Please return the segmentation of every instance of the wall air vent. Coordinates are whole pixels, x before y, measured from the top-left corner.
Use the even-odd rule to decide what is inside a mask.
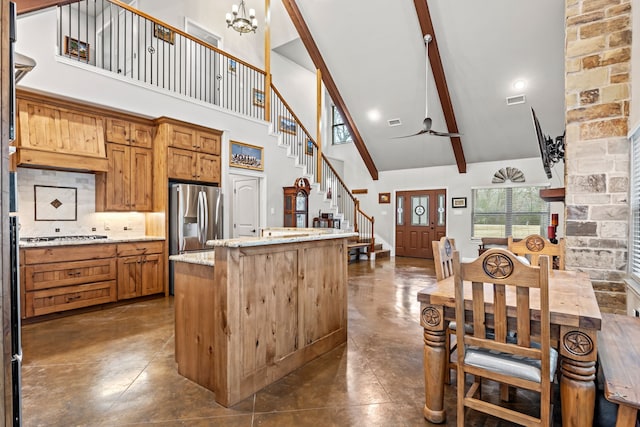
[[[526,98],[524,94],[520,95],[517,95],[509,97],[506,98],[506,101],[507,105],[511,105],[522,104],[526,102]]]
[[[394,119],[389,119],[388,121],[388,125],[391,127],[398,126],[402,124],[400,119],[398,118]]]

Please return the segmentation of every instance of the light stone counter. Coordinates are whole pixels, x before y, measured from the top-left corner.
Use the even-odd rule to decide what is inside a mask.
[[[169,256],[169,261],[189,263],[214,267],[214,250],[207,250],[209,251],[194,252]]]
[[[227,247],[232,248],[282,244],[298,242],[303,242],[345,238],[358,236],[358,233],[336,229],[326,228],[271,228],[262,230],[263,237],[247,237],[231,239],[211,240],[206,242],[207,246],[220,247]]]
[[[32,242],[20,241],[18,246],[21,248],[36,248],[41,247],[87,245],[120,243],[154,241],[163,241],[167,239],[163,237],[145,236],[126,238],[114,238],[92,239],[65,239],[61,236],[60,240],[56,240]]]

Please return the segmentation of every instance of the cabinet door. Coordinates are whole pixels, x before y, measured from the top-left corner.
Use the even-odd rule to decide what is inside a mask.
[[[130,125],[128,121],[111,118],[106,118],[106,138],[107,142],[115,143],[119,144],[128,145],[130,144]]]
[[[17,104],[19,116],[19,137],[16,139],[20,147],[29,148],[36,148],[51,151],[56,151],[57,147],[56,142],[61,140],[60,115],[59,109],[32,101],[18,99]]]
[[[219,155],[220,153],[220,135],[211,133],[199,132],[197,134],[197,144],[196,149],[204,153]]]
[[[176,125],[171,125],[169,131],[169,136],[168,140],[171,147],[173,147],[190,150],[194,150],[197,145],[196,140],[196,133],[195,129],[190,128]]]
[[[176,179],[195,180],[197,175],[196,170],[196,161],[197,153],[193,151],[173,148],[169,146],[168,151],[168,177]]]
[[[133,298],[141,295],[140,267],[142,258],[140,257],[127,257],[123,258],[118,258],[117,294],[118,300]]]
[[[219,183],[220,181],[220,160],[219,156],[199,153],[198,156],[198,170],[197,179],[204,182]]]
[[[141,266],[141,291],[142,295],[149,295],[163,292],[164,289],[163,284],[164,273],[163,264],[161,260],[161,255],[158,254],[154,255],[148,255],[144,256]]]
[[[131,167],[130,171],[131,181],[130,199],[131,203],[130,206],[131,210],[140,211],[152,211],[152,195],[153,189],[152,185],[153,171],[153,161],[152,150],[144,148],[131,147]]]
[[[106,194],[105,209],[109,210],[126,211],[130,209],[131,199],[130,189],[131,187],[130,178],[131,152],[130,147],[117,144],[108,144],[107,150],[108,164],[108,171],[105,176],[106,180],[105,187]]]
[[[61,110],[60,117],[61,121],[62,145],[62,152],[79,155],[104,158],[105,154],[104,127],[103,118],[98,116],[75,111]]]
[[[131,145],[139,147],[152,148],[152,144],[154,131],[153,127],[151,126],[135,123],[131,123]]]

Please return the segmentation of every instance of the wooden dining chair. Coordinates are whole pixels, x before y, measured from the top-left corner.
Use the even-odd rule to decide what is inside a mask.
[[[551,422],[551,386],[558,360],[557,351],[550,346],[549,282],[549,257],[545,255],[539,257],[539,266],[525,264],[509,251],[502,249],[491,249],[472,262],[461,264],[459,252],[455,251],[453,257],[457,323],[470,322],[474,325],[471,333],[465,328],[457,328],[456,333],[458,345],[457,376],[457,426],[465,426],[465,409],[469,408],[516,423],[527,426],[549,426]],[[540,414],[539,418],[483,400],[479,395],[482,378],[540,393]],[[508,341],[508,318],[514,319],[517,330],[517,342]],[[539,343],[531,340],[532,318],[539,322]],[[473,382],[469,390],[465,392],[465,374],[473,374]],[[486,334],[487,326],[493,326],[494,334]],[[531,302],[539,300],[539,307]]]
[[[438,240],[432,241],[432,245],[436,276],[436,280],[439,281],[444,279],[453,275],[453,253],[456,249],[454,239],[445,236]],[[445,383],[451,383],[451,370],[456,368],[456,361],[451,359],[451,355],[456,349],[456,345],[455,340],[450,339],[456,334],[456,322],[450,322],[445,335],[445,344],[449,352],[447,359],[447,367],[445,375]]]
[[[557,269],[565,270],[565,241],[562,237],[557,244],[551,242],[542,236],[537,234],[532,234],[519,241],[514,241],[512,236],[508,236],[508,250],[520,256],[528,256],[532,265],[538,265],[538,260],[540,255],[548,255],[552,260],[557,258]]]

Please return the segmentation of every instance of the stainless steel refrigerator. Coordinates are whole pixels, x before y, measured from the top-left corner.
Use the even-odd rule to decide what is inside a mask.
[[[194,251],[208,250],[213,248],[205,245],[207,240],[223,239],[223,225],[222,220],[223,204],[222,193],[219,187],[203,185],[178,183],[171,183],[169,190],[170,209],[169,214],[169,251],[171,255]],[[170,293],[173,294],[173,269],[170,265]]]

